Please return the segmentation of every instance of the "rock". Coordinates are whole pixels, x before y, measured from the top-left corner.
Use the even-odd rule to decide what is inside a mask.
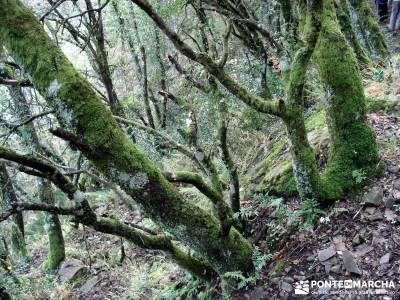
[[[279,278],[272,278],[270,281],[270,283],[274,285],[278,285],[280,281]]]
[[[376,221],[383,220],[383,214],[380,212],[376,212],[372,215],[368,216],[366,216],[369,221]]]
[[[400,179],[398,179],[394,181],[393,184],[393,188],[399,191],[400,191]]]
[[[400,166],[396,165],[393,165],[388,167],[388,171],[391,173],[399,173],[400,169]]]
[[[294,275],[293,278],[298,281],[303,281],[307,278],[303,275]]]
[[[386,253],[385,255],[381,257],[379,262],[380,264],[381,265],[388,264],[390,260],[391,256],[391,254],[390,253]]]
[[[332,265],[329,263],[325,263],[327,264],[324,264],[326,274],[329,274],[331,270]]]
[[[260,287],[256,287],[251,293],[250,296],[250,300],[259,300],[264,298],[266,294],[265,290],[264,289]]]
[[[363,197],[362,202],[367,206],[381,206],[383,203],[383,190],[378,188],[375,188],[370,191]]]
[[[397,215],[393,210],[386,208],[385,211],[385,218],[390,222],[394,222],[396,220],[397,216]]]
[[[360,258],[364,256],[373,250],[373,247],[371,246],[361,245],[357,247],[356,254],[357,257]]]
[[[292,285],[288,283],[283,281],[281,284],[281,289],[289,293],[290,293],[293,289]]]
[[[294,283],[295,280],[293,278],[289,277],[286,277],[282,280],[288,283]]]
[[[81,293],[86,294],[90,292],[97,284],[99,281],[97,276],[96,276],[87,280],[84,285],[80,288]]]
[[[311,255],[307,256],[306,260],[307,262],[311,262],[314,261],[315,257],[314,255]]]
[[[346,250],[346,247],[344,242],[343,241],[343,237],[341,236],[336,236],[338,237],[333,237],[333,242],[337,251],[342,251]]]
[[[400,191],[396,190],[394,190],[392,194],[393,196],[393,198],[395,202],[400,201]]]
[[[341,272],[341,267],[339,264],[331,267],[331,272],[338,274]]]
[[[318,258],[320,262],[323,262],[327,260],[335,255],[336,255],[336,250],[334,245],[331,246],[325,249],[318,252]]]
[[[362,271],[359,268],[357,264],[356,260],[351,252],[346,250],[345,252],[344,250],[342,257],[346,271],[350,273],[358,275],[362,275]]]
[[[356,234],[352,240],[352,243],[355,245],[359,245],[361,243],[361,239],[359,234]]]
[[[81,276],[87,271],[87,267],[79,260],[71,258],[72,259],[67,259],[62,262],[58,271],[57,274],[60,283],[63,283],[76,279]]]
[[[373,215],[376,210],[376,207],[366,207],[365,210],[365,212],[369,214],[369,215]]]

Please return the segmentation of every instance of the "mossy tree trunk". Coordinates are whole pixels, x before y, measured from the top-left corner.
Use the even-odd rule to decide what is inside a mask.
[[[51,270],[57,269],[60,263],[64,260],[65,256],[65,247],[61,224],[59,217],[57,214],[47,212],[45,215],[45,229],[48,236],[49,241],[49,245],[48,250],[47,259],[44,263],[45,267]],[[53,191],[52,184],[48,181],[40,178],[39,183],[39,189],[41,202],[46,204],[53,205],[55,204]]]
[[[336,199],[347,193],[352,192],[359,186],[356,182],[352,171],[359,171],[367,177],[373,176],[376,172],[379,159],[375,134],[365,120],[366,104],[362,81],[355,56],[346,39],[340,30],[333,6],[332,0],[323,0],[324,10],[320,16],[321,24],[321,32],[316,48],[314,57],[321,77],[329,94],[327,110],[328,124],[331,140],[330,151],[327,166],[323,176],[323,183],[324,197]]]
[[[370,5],[367,0],[351,0],[350,2],[356,11],[360,28],[364,35],[365,42],[370,48],[374,55],[384,58],[389,55],[389,51],[384,38],[375,17]]]
[[[22,211],[14,214],[12,219],[13,221],[11,232],[12,248],[14,252],[19,254],[24,260],[27,256],[27,251],[26,247],[25,240],[24,220]],[[18,203],[18,198],[13,187],[11,179],[5,166],[3,163],[0,163],[0,186],[3,204],[5,209],[14,203]]]
[[[294,174],[299,194],[304,198],[317,198],[322,200],[333,199],[338,199],[347,194],[355,191],[360,185],[353,176],[353,172],[357,171],[369,178],[376,173],[379,160],[375,135],[372,129],[365,122],[365,97],[362,84],[362,80],[354,53],[340,29],[335,10],[332,0],[325,0],[316,4],[306,20],[304,31],[306,46],[298,51],[293,63],[289,83],[287,97],[287,113],[283,118],[286,124],[293,163]],[[308,142],[303,113],[303,88],[308,62],[312,54],[314,58],[322,80],[329,93],[329,97],[327,106],[328,124],[331,140],[330,151],[327,166],[321,177],[319,173],[314,152]],[[314,14],[315,18],[310,20],[310,15]]]
[[[222,226],[218,219],[192,203],[183,199],[174,186],[169,183],[154,164],[138,150],[118,126],[111,113],[104,105],[85,79],[77,72],[58,47],[48,36],[32,13],[17,0],[0,0],[0,36],[9,52],[30,75],[35,88],[44,96],[49,104],[56,110],[56,114],[63,127],[75,132],[86,146],[81,148],[84,154],[111,180],[122,187],[140,205],[144,212],[163,228],[185,244],[191,247],[206,259],[219,274],[231,271],[240,271],[247,272],[252,270],[252,246],[235,228],[231,228],[226,235],[222,235]]]
[[[351,14],[350,8],[347,0],[341,0],[339,1],[335,1],[335,5],[338,19],[339,21],[340,27],[348,42],[352,47],[358,61],[361,66],[367,66],[371,64],[371,60],[370,59],[362,47],[352,22],[350,14]]]

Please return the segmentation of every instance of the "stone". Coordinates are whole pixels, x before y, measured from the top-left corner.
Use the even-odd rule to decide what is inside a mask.
[[[331,267],[331,272],[338,274],[341,272],[341,267],[339,264]]]
[[[380,212],[375,212],[373,215],[367,216],[367,219],[370,221],[379,221],[384,219],[382,218],[384,218],[382,213]]]
[[[314,261],[315,257],[314,255],[311,255],[307,256],[306,260],[307,262],[311,262]]]
[[[336,250],[334,245],[331,245],[331,246],[318,252],[318,258],[320,262],[323,262],[329,259],[335,255],[336,255]]]
[[[370,191],[363,197],[362,201],[365,206],[374,206],[378,207],[382,205],[383,203],[383,190],[378,188],[375,188]]]
[[[362,275],[362,271],[359,268],[357,264],[357,262],[353,255],[350,251],[347,250],[343,252],[342,258],[343,260],[344,266],[347,272],[358,275]]]
[[[294,275],[293,278],[298,281],[303,281],[307,278],[303,275]]]
[[[365,212],[369,214],[369,215],[373,215],[376,210],[376,207],[366,207],[365,210]]]
[[[379,261],[380,265],[384,265],[389,263],[391,256],[391,254],[389,253],[387,253],[379,259],[381,260]]]
[[[385,211],[385,217],[387,220],[387,221],[391,222],[395,222],[395,221],[397,217],[397,215],[393,210],[386,208]]]
[[[266,294],[265,290],[264,289],[260,287],[256,287],[251,293],[250,296],[250,300],[259,300],[264,298]]]
[[[361,239],[359,234],[356,234],[352,240],[352,243],[355,245],[359,245],[361,243]]]
[[[97,276],[96,276],[87,280],[84,285],[80,288],[81,293],[86,294],[90,292],[97,284],[99,281]]]
[[[289,293],[290,293],[293,289],[292,285],[288,283],[283,281],[281,284],[281,289]]]
[[[388,167],[388,171],[391,173],[399,173],[400,169],[400,166],[396,165],[392,165]]]
[[[295,280],[291,277],[286,277],[282,280],[288,283],[294,283]]]
[[[74,280],[78,278],[87,272],[87,268],[83,263],[82,261],[72,258],[64,260],[61,264],[60,267],[57,273],[58,279],[61,283],[70,282],[68,281]]]
[[[398,179],[394,181],[393,184],[393,188],[399,191],[400,191],[400,179]]]

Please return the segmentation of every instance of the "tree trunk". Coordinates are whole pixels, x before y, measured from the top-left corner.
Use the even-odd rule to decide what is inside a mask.
[[[56,269],[61,261],[65,258],[64,239],[59,218],[56,214],[44,213],[45,219],[45,229],[48,236],[49,243],[48,256],[45,265],[50,269]],[[35,152],[42,153],[44,149],[40,143],[34,124],[31,122],[17,129],[20,136],[25,143],[28,149]],[[28,102],[20,87],[10,87],[9,91],[14,103],[15,111],[16,115],[22,120],[31,115]],[[50,183],[42,179],[39,179],[40,193],[40,199],[43,203],[54,204],[53,189]]]
[[[385,40],[379,27],[374,16],[374,14],[369,4],[366,0],[350,0],[350,2],[356,11],[357,12],[358,20],[360,25],[360,29],[365,33],[365,43],[369,44],[372,50],[374,55],[384,58],[389,55],[389,51],[386,44]]]
[[[347,193],[355,191],[359,186],[353,175],[353,171],[359,171],[367,177],[373,176],[376,172],[379,159],[375,135],[372,129],[366,124],[365,117],[366,106],[362,80],[354,54],[340,30],[333,6],[332,0],[323,0],[324,11],[320,18],[322,25],[321,31],[314,55],[318,70],[329,94],[327,112],[329,119],[328,125],[331,138],[330,152],[326,169],[323,178],[324,198],[338,199]]]
[[[22,211],[19,212],[14,214],[12,219],[14,224],[12,226],[11,236],[13,252],[20,254],[22,258],[27,258],[27,251],[24,236],[25,235],[24,228],[24,220]],[[0,182],[1,192],[3,203],[5,209],[14,203],[19,202],[7,170],[4,164],[0,163]]]
[[[231,271],[240,271],[247,272],[252,270],[252,246],[236,229],[231,228],[226,236],[222,236],[222,228],[220,222],[210,214],[182,197],[175,188],[164,177],[156,166],[138,150],[118,126],[111,113],[102,103],[87,81],[79,74],[54,42],[49,38],[36,18],[17,0],[0,0],[0,37],[11,54],[31,76],[34,86],[46,99],[49,104],[56,110],[56,114],[63,127],[74,131],[87,146],[82,151],[109,179],[118,184],[140,205],[144,212],[163,228],[185,244],[190,246],[205,258],[215,270],[222,274]]]
[[[360,65],[365,66],[369,66],[371,63],[371,61],[366,53],[362,47],[360,43],[352,23],[350,15],[350,9],[348,4],[348,0],[341,0],[335,5],[336,9],[337,15],[341,30],[345,36],[348,42],[352,47],[355,54]]]
[[[45,229],[47,233],[49,240],[49,245],[47,259],[44,264],[46,268],[53,270],[58,268],[59,264],[64,260],[65,256],[65,250],[64,241],[61,224],[58,215],[53,213],[45,213]],[[46,180],[40,179],[39,185],[40,197],[42,203],[45,203],[50,205],[54,205],[54,199],[53,190],[52,186],[50,182]]]

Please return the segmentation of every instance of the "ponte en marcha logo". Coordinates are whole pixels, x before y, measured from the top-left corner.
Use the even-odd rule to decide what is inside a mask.
[[[294,283],[294,294],[298,295],[319,294],[330,294],[339,293],[342,291],[347,292],[375,294],[381,294],[390,293],[390,290],[394,290],[398,282],[394,280],[303,280]]]

